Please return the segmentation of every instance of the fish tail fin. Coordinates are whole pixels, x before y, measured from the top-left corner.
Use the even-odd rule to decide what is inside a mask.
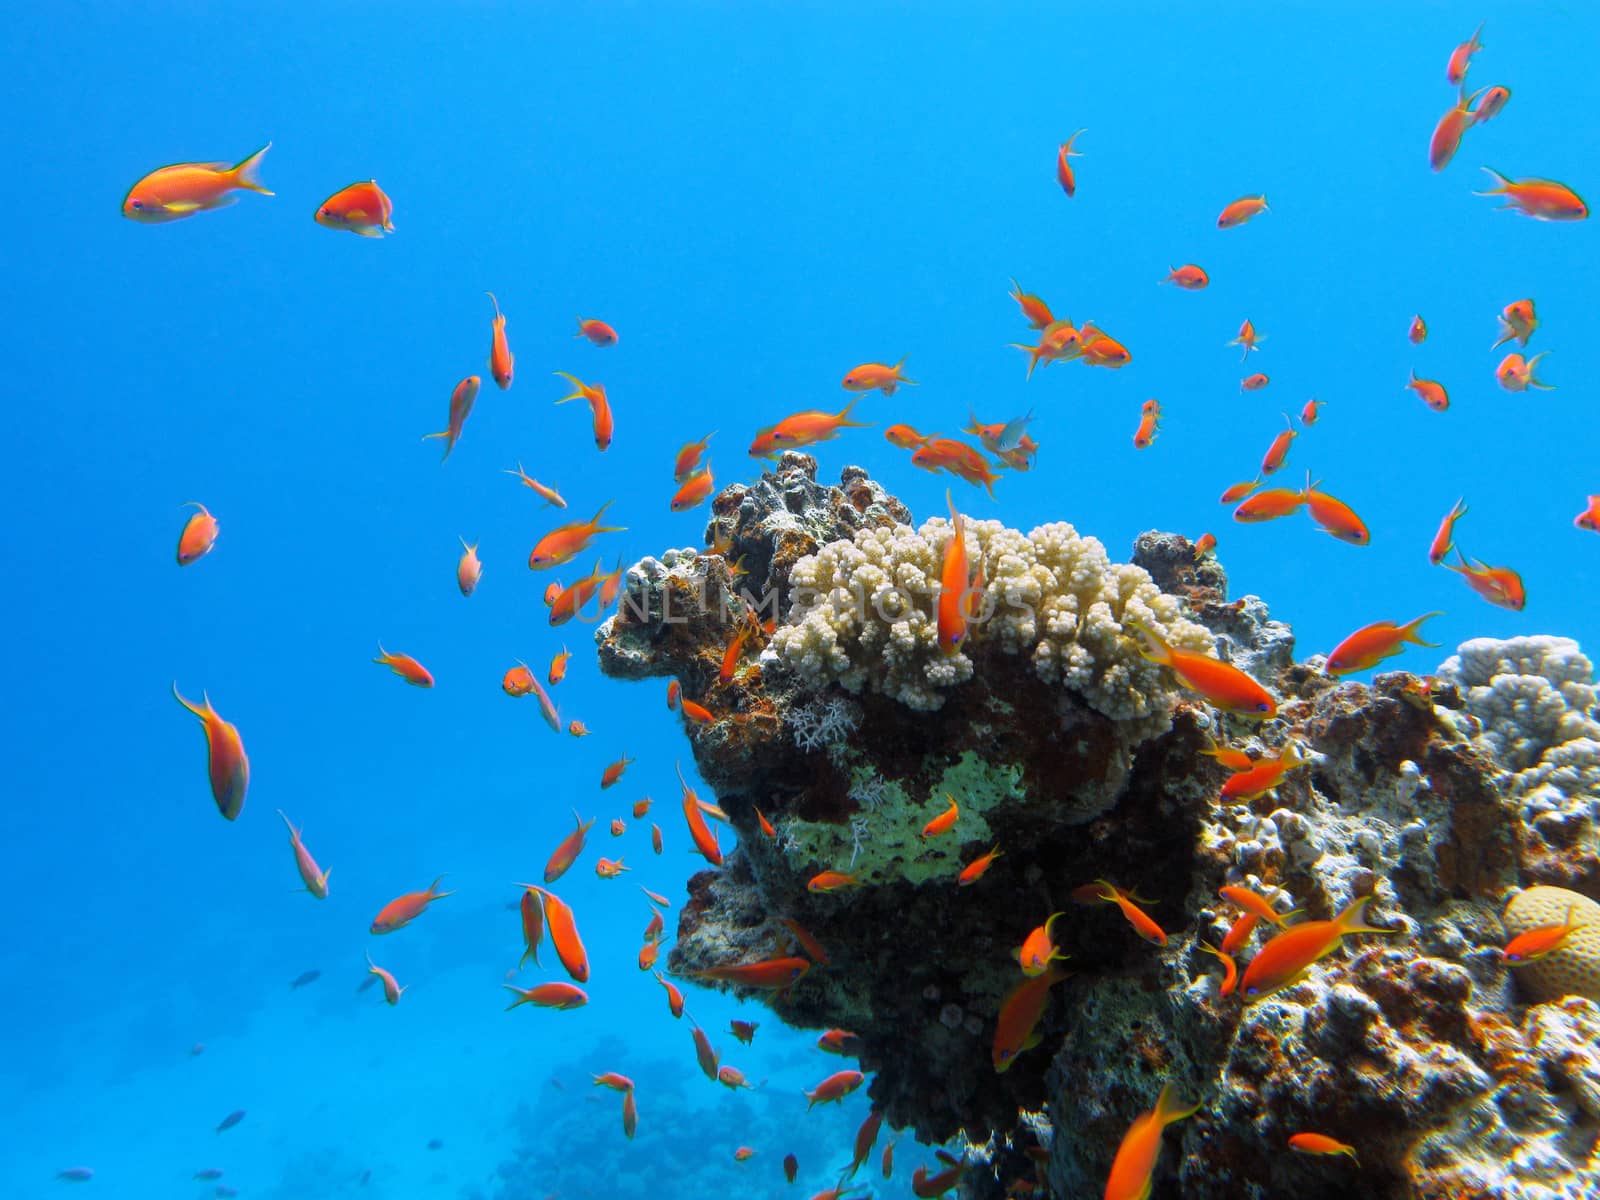
[[[1488,191],[1472,193],[1479,196],[1490,196],[1506,194],[1512,185],[1511,181],[1492,168],[1484,166],[1482,170],[1488,173],[1499,186]]]
[[[1186,1118],[1196,1112],[1201,1106],[1199,1100],[1193,1103],[1180,1099],[1169,1082],[1163,1086],[1153,1113],[1159,1126],[1165,1126]]]
[[[892,367],[892,371],[897,377],[897,383],[903,385],[918,386],[917,381],[911,380],[900,374],[908,356],[903,355]]]
[[[1364,910],[1367,904],[1376,897],[1370,894],[1356,899],[1336,916],[1334,920],[1341,936],[1359,933],[1396,933],[1396,930],[1373,927],[1361,923],[1364,918]]]
[[[1405,625],[1402,629],[1403,640],[1425,647],[1435,648],[1441,644],[1425,642],[1418,635],[1418,631],[1423,623],[1432,618],[1443,615],[1442,611],[1434,611],[1422,615]]]
[[[870,427],[870,423],[862,423],[849,420],[850,414],[860,397],[855,397],[841,410],[836,419],[838,427],[859,427],[863,428]]]
[[[205,714],[203,710],[193,704],[181,695],[178,690],[175,681],[172,684],[172,692],[177,701],[196,716],[203,720],[205,719]]]
[[[299,831],[297,831],[282,809],[276,810],[293,836],[296,840],[299,836]]]
[[[1138,649],[1143,657],[1160,665],[1168,665],[1172,658],[1170,648],[1156,634],[1140,621],[1133,619],[1123,621],[1123,628],[1134,635],[1139,644]]]
[[[237,164],[229,172],[236,186],[270,196],[275,194],[261,183],[258,174],[263,157],[273,144],[269,141],[266,145]]]
[[[559,399],[555,403],[563,403],[577,399],[585,399],[582,383],[575,377],[565,372],[557,371],[554,374],[565,379],[577,389],[570,394]]]
[[[508,1005],[505,1011],[509,1011],[525,1003],[529,1002],[529,997],[523,990],[506,983],[503,987],[516,993],[518,998]]]
[[[454,890],[440,893],[437,889],[439,884],[445,876],[442,874],[435,878],[428,889],[431,899],[438,899],[455,894]]]

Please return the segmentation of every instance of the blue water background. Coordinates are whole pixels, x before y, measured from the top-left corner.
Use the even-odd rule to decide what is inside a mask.
[[[391,1197],[501,1194],[493,1171],[526,1144],[572,1159],[560,1195],[620,1195],[619,1172],[640,1173],[663,1195],[777,1183],[781,1155],[799,1149],[810,1191],[830,1183],[867,1101],[806,1115],[798,1091],[840,1065],[760,1010],[692,989],[689,1006],[762,1091],[731,1096],[697,1076],[687,1030],[632,961],[648,914],[635,882],[680,897],[693,860],[671,806],[688,744],[657,683],[600,680],[584,626],[550,631],[525,554],[558,517],[500,472],[520,460],[585,516],[607,500],[628,532],[601,540],[607,561],[698,543],[707,513],[669,514],[672,452],[710,430],[718,483],[754,477],[753,432],[797,408],[839,408],[848,367],[902,357],[918,386],[856,407],[874,425],[819,448],[824,481],[860,462],[922,517],[941,511],[948,479],[917,472],[880,434],[894,420],[942,433],[1035,410],[1039,465],[985,494],[956,483],[964,510],[1022,527],[1066,518],[1123,557],[1141,530],[1216,531],[1235,594],[1261,593],[1312,654],[1365,622],[1441,609],[1434,640],[1553,631],[1599,645],[1600,538],[1570,526],[1597,471],[1595,224],[1551,225],[1496,211],[1478,166],[1559,179],[1600,198],[1600,130],[1590,118],[1600,15],[1573,4],[1140,6],[801,5],[124,6],[63,3],[15,10],[4,76],[11,458],[3,479],[10,647],[4,727],[9,909],[0,987],[0,1193],[53,1195],[57,1168],[92,1165],[96,1190],[128,1198],[208,1195],[190,1173],[218,1165],[246,1197],[357,1194]],[[576,808],[601,819],[589,856],[558,888],[577,908],[596,968],[587,1010],[503,1012],[502,976],[521,952],[511,881],[534,877]],[[1328,401],[1280,479],[1315,474],[1368,519],[1372,545],[1348,547],[1301,519],[1238,527],[1215,501],[1310,395]],[[241,157],[272,138],[262,177],[277,194],[165,227],[135,226],[116,211],[131,182],[164,162]],[[1026,382],[1008,276],[1127,343],[1135,361],[1120,373],[1059,365]],[[1451,100],[1444,59],[1486,17],[1471,85],[1508,84],[1513,100],[1438,176],[1425,163],[1427,136]],[[206,793],[201,733],[168,693],[172,680],[240,726],[255,770],[244,816],[225,824]],[[1439,517],[1464,494],[1466,552],[1523,572],[1527,611],[1493,609],[1423,557]],[[512,391],[485,390],[449,463],[419,435],[442,427],[452,384],[485,366],[488,288],[500,295],[518,365]],[[1510,395],[1494,384],[1496,312],[1524,295],[1537,299],[1547,392]],[[557,737],[497,683],[516,657],[542,668],[564,643],[576,653],[557,700],[593,737]],[[377,243],[317,228],[312,208],[337,187],[374,176],[394,197],[396,235]],[[599,455],[554,370],[605,382],[617,414],[616,444]],[[457,894],[388,939],[365,932],[379,905],[444,873]],[[223,529],[212,556],[180,571],[171,556],[190,499],[207,503]],[[297,892],[280,806],[334,876],[326,903]],[[640,1081],[641,1132],[623,1140],[612,1095],[587,1088],[584,1070],[626,1070]],[[646,792],[656,798],[669,849],[653,858],[641,822],[614,843],[603,825]],[[412,987],[396,1010],[356,991],[368,948]],[[429,664],[439,686],[417,692],[370,662],[380,640]],[[1243,395],[1233,335],[1247,316],[1267,338],[1248,366],[1273,376],[1268,390]],[[480,543],[486,574],[472,599],[456,593],[457,536]],[[1238,231],[1213,227],[1224,203],[1259,191],[1273,210]],[[1081,126],[1076,200],[1054,183],[1054,147]],[[1404,386],[1409,366],[1451,388],[1451,411],[1432,414]],[[571,339],[574,314],[605,317],[623,340],[605,351]],[[1153,449],[1132,448],[1140,402],[1156,396],[1166,416]],[[1211,272],[1202,294],[1157,285],[1184,261]],[[600,769],[625,751],[638,760],[616,790],[598,792]],[[733,1012],[763,1023],[749,1050],[720,1032]],[[592,876],[596,849],[636,867],[619,882]],[[1445,650],[1409,652],[1398,666],[1432,668]],[[1404,336],[1419,311],[1432,331],[1421,348]],[[544,1194],[534,1172],[508,1194]]]

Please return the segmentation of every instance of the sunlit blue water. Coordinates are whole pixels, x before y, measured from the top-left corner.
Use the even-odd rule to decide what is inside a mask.
[[[496,1167],[540,1146],[569,1162],[559,1194],[624,1196],[623,1171],[670,1197],[716,1187],[781,1187],[777,1160],[794,1148],[812,1191],[832,1181],[867,1101],[805,1115],[798,1091],[838,1065],[766,1015],[753,1048],[719,1044],[765,1090],[732,1096],[695,1075],[689,1035],[633,960],[647,915],[636,881],[678,897],[692,864],[679,837],[655,860],[638,825],[613,846],[636,871],[606,883],[581,866],[564,882],[596,961],[587,1010],[503,1012],[502,977],[520,953],[511,882],[534,874],[576,807],[604,823],[646,792],[670,800],[687,744],[659,688],[601,681],[581,626],[550,632],[524,556],[553,517],[500,471],[520,459],[586,515],[608,499],[627,530],[604,547],[632,557],[698,541],[706,513],[669,514],[672,451],[711,429],[717,479],[751,478],[753,432],[794,409],[843,405],[838,379],[857,362],[906,357],[917,387],[860,403],[860,419],[942,431],[1037,410],[1038,469],[1002,481],[996,502],[957,484],[966,511],[1021,526],[1064,517],[1123,556],[1140,530],[1215,531],[1236,592],[1260,592],[1314,653],[1363,623],[1443,608],[1435,639],[1557,631],[1596,644],[1600,540],[1570,526],[1596,474],[1595,222],[1555,226],[1495,211],[1480,164],[1600,194],[1600,132],[1589,118],[1598,17],[1578,5],[1285,6],[1041,9],[1037,6],[462,6],[103,6],[63,3],[10,13],[6,344],[13,450],[5,477],[9,700],[4,724],[10,918],[3,948],[0,1193],[51,1195],[59,1168],[93,1166],[93,1190],[130,1198],[210,1195],[192,1172],[215,1166],[246,1195],[363,1195],[502,1195]],[[1335,543],[1303,518],[1245,529],[1215,502],[1310,395],[1328,405],[1293,449],[1285,480],[1312,471],[1371,524],[1369,548]],[[277,195],[160,228],[120,220],[116,207],[133,180],[168,161],[241,157],[272,138],[262,175]],[[1125,341],[1135,361],[1120,373],[1056,366],[1026,383],[1008,277]],[[1471,84],[1508,84],[1513,100],[1439,176],[1426,169],[1425,141],[1451,99],[1444,58],[1486,16]],[[206,794],[200,733],[167,692],[173,679],[240,725],[255,771],[244,816],[223,823]],[[1438,518],[1464,493],[1463,549],[1524,574],[1527,611],[1495,610],[1423,557]],[[485,391],[450,462],[419,435],[443,427],[450,386],[485,365],[491,287],[507,312],[518,377],[511,392]],[[873,429],[821,448],[823,476],[859,461],[923,516],[940,510],[947,479],[919,473]],[[1495,313],[1523,295],[1537,299],[1547,392],[1508,395],[1493,382]],[[563,643],[578,653],[557,698],[594,736],[559,739],[496,685],[516,657],[542,667]],[[317,228],[310,214],[328,193],[372,176],[394,197],[396,235],[378,243]],[[555,406],[561,369],[606,383],[617,415],[616,444],[597,454],[582,405]],[[443,873],[459,893],[392,938],[365,932],[380,904]],[[207,503],[223,527],[213,555],[180,572],[171,556],[190,499]],[[326,903],[297,891],[279,806],[334,875]],[[614,1095],[587,1088],[587,1070],[626,1070],[639,1081],[641,1131],[623,1140]],[[412,988],[394,1011],[356,989],[370,947]],[[429,664],[439,686],[417,692],[370,663],[380,640]],[[1231,339],[1246,316],[1267,336],[1252,362],[1273,384],[1246,396]],[[480,543],[486,575],[469,601],[453,585],[458,535]],[[1242,230],[1213,227],[1226,201],[1259,191],[1273,209]],[[1449,385],[1454,407],[1441,417],[1404,390],[1408,367]],[[1054,147],[1080,126],[1077,199],[1053,182]],[[615,323],[622,344],[602,351],[570,337],[575,313]],[[1132,448],[1140,402],[1155,395],[1166,417],[1153,449]],[[689,1006],[715,1032],[739,1006],[697,991]],[[1211,272],[1205,293],[1157,286],[1183,261]],[[638,759],[621,786],[601,795],[600,769],[625,751]],[[559,1184],[533,1167],[504,1194],[541,1195]],[[1418,349],[1404,335],[1417,311],[1433,331]],[[1402,665],[1431,668],[1443,651],[1412,651]]]

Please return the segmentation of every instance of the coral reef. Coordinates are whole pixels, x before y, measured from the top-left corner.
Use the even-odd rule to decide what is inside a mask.
[[[1596,1006],[1578,996],[1594,951],[1586,933],[1544,986],[1508,972],[1498,948],[1524,918],[1515,899],[1502,926],[1503,898],[1541,880],[1593,892],[1594,690],[1589,662],[1561,638],[1469,643],[1432,679],[1396,671],[1342,684],[1294,658],[1293,634],[1254,596],[1229,601],[1223,567],[1172,534],[1143,534],[1125,565],[1063,523],[1022,533],[992,521],[966,521],[969,556],[994,596],[959,654],[945,658],[931,642],[932,597],[950,525],[937,517],[913,529],[904,508],[853,467],[837,489],[816,485],[814,461],[791,453],[756,484],[723,493],[709,535],[724,552],[673,551],[632,568],[623,609],[597,633],[602,668],[621,678],[673,674],[713,720],[686,726],[698,766],[740,836],[722,869],[694,876],[668,964],[676,972],[799,952],[782,918],[800,922],[826,949],[829,961],[766,1001],[790,1024],[852,1029],[873,1100],[889,1122],[931,1142],[968,1141],[964,1196],[999,1196],[1037,1172],[1053,1196],[1097,1194],[1122,1133],[1167,1082],[1203,1106],[1172,1133],[1158,1184],[1189,1197],[1551,1197],[1593,1194]],[[1219,995],[1216,948],[1238,914],[1216,891],[1231,883],[1320,921],[1369,895],[1368,920],[1387,934],[1353,937],[1287,988],[1255,1004]],[[1136,653],[1120,626],[1131,615],[1249,672],[1279,697],[1277,719],[1250,724],[1214,710]],[[1051,988],[1039,1042],[997,1073],[989,1054],[1001,1005],[1020,979],[1014,948],[1056,911],[1053,935],[1070,977]],[[730,554],[760,583],[772,625],[757,659],[723,672]],[[1253,799],[1222,799],[1225,769],[1201,752],[1223,742],[1262,759],[1295,745],[1308,763]],[[1167,939],[1153,946],[1111,904],[1083,903],[1083,885],[1104,877],[1137,892]],[[1287,1137],[1311,1129],[1356,1144],[1361,1165],[1289,1153]],[[823,869],[850,873],[853,885],[823,895],[806,884]],[[949,796],[961,812],[948,834],[922,834]],[[957,875],[996,846],[988,872],[964,887]],[[672,603],[703,594],[709,603],[671,618]],[[1260,930],[1236,955],[1242,967],[1267,939]],[[758,803],[777,836],[763,836],[753,812]]]

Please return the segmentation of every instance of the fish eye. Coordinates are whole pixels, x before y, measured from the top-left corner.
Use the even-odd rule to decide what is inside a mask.
[[[1261,702],[1256,705],[1257,711],[1266,712],[1270,710],[1270,705],[1266,702]]]
[[[136,199],[132,201],[132,207],[136,209],[142,209],[143,205],[142,201]]]

